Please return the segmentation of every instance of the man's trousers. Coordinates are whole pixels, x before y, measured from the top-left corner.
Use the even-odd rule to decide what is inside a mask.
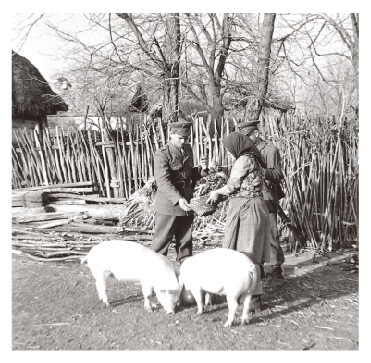
[[[175,237],[175,248],[177,255],[177,261],[181,261],[183,259],[192,255],[192,229],[193,215],[189,216],[173,216],[156,213],[155,220],[154,238],[151,247],[154,251],[166,256],[174,235]]]

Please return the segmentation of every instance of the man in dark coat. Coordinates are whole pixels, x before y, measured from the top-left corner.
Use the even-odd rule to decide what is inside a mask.
[[[192,255],[192,232],[193,212],[188,204],[193,195],[193,189],[196,181],[208,173],[207,159],[202,159],[199,167],[194,167],[193,160],[193,154],[191,145],[187,144],[191,131],[191,123],[184,121],[169,124],[170,132],[170,140],[165,146],[157,150],[154,157],[154,175],[157,186],[157,190],[155,202],[155,225],[154,236],[151,248],[156,252],[166,255],[170,244],[174,235],[177,260],[181,263],[186,258]]]
[[[277,219],[277,207],[280,196],[277,191],[281,190],[279,184],[283,177],[281,166],[281,157],[278,148],[274,145],[267,142],[260,136],[258,128],[259,121],[257,120],[240,123],[238,126],[240,132],[250,137],[264,158],[267,168],[265,171],[265,175],[266,191],[263,191],[263,197],[269,212],[270,220],[270,227],[272,236],[270,265],[272,265],[272,280],[274,287],[279,288],[283,285],[282,265],[285,261],[284,254],[278,240]]]

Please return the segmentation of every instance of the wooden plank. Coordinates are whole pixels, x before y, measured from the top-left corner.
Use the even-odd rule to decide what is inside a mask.
[[[21,215],[16,217],[12,217],[12,221],[18,223],[28,223],[44,221],[59,219],[67,219],[73,217],[86,217],[88,216],[77,212],[63,213],[54,212],[52,213],[39,213],[32,215]]]
[[[62,198],[76,199],[88,201],[91,201],[99,203],[108,203],[121,204],[127,202],[126,198],[116,198],[96,197],[92,196],[75,194],[69,193],[62,193],[57,192],[53,193],[48,193],[48,200],[50,197],[50,200]]]
[[[36,214],[43,214],[47,215],[50,213],[83,213],[90,217],[95,218],[107,219],[116,220],[120,218],[123,213],[123,206],[119,204],[91,204],[77,205],[59,204],[51,203],[44,207],[26,208],[22,207],[16,208],[12,208],[12,217],[21,217],[32,216]]]
[[[86,187],[90,187],[92,186],[92,182],[90,181],[86,181],[86,182],[66,183],[52,185],[44,186],[33,187],[27,188],[23,188],[13,189],[13,191],[29,191],[44,190],[49,189],[66,188],[70,188]]]

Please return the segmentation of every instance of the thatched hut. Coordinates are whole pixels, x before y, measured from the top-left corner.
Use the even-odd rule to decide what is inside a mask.
[[[12,124],[13,128],[34,128],[38,125],[40,129],[44,127],[47,121],[46,115],[54,115],[59,111],[67,111],[68,107],[61,97],[54,92],[36,67],[26,58],[12,51]]]

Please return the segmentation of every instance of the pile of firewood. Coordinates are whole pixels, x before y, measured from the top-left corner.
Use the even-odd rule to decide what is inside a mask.
[[[99,196],[99,194],[93,192],[92,182],[81,182],[75,183],[54,185],[12,190],[12,207],[41,207],[50,204],[76,204],[99,203],[107,203],[122,204],[127,200],[123,198],[104,198]]]
[[[148,245],[152,242],[154,222],[154,201],[156,190],[154,182],[150,180],[143,188],[132,194],[129,200],[105,198],[93,195],[89,186],[64,185],[26,189],[21,191],[17,190],[13,191],[12,230],[13,249],[34,259],[51,261],[68,260],[79,258],[87,253],[95,244],[108,239],[117,239],[135,241]],[[224,224],[226,213],[226,201],[218,205],[216,212],[212,215],[201,217],[195,216],[193,231],[193,236],[196,248],[203,247],[207,244],[219,244],[224,234]],[[211,175],[199,182],[195,189],[195,196],[201,196],[221,185],[221,178],[215,175]]]

